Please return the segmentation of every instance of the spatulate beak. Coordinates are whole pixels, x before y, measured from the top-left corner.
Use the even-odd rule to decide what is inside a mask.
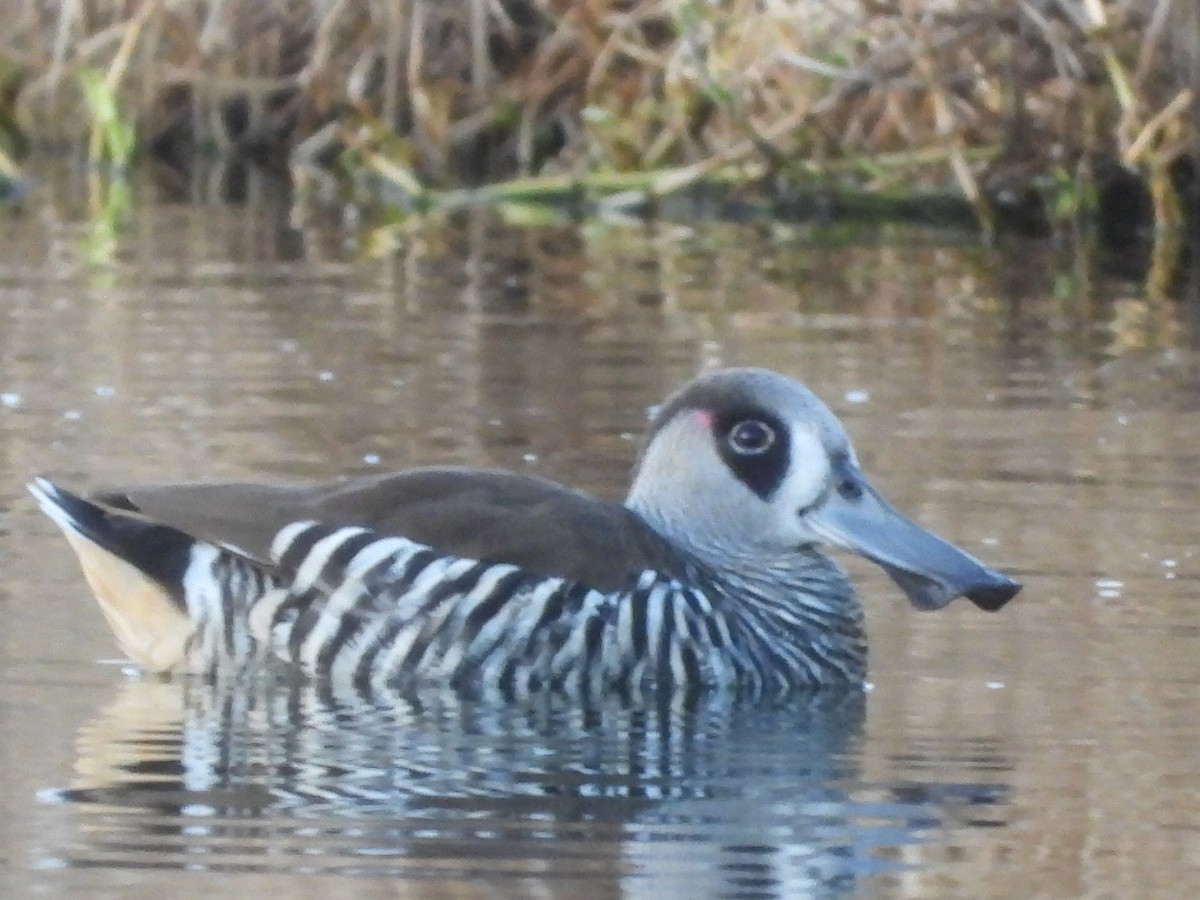
[[[831,491],[826,501],[804,513],[805,519],[816,534],[829,543],[859,554],[879,564],[902,589],[915,607],[925,610],[941,609],[957,596],[963,596],[983,610],[995,611],[1007,604],[1021,589],[1020,583],[985,565],[964,551],[914,523],[890,506],[874,489],[853,463],[845,462],[839,468],[838,490]]]

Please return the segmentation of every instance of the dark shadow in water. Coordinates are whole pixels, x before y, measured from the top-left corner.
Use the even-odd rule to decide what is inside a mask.
[[[770,704],[738,702],[722,697],[651,707],[615,703],[583,709],[559,697],[523,707],[469,702],[442,694],[371,700],[305,685],[262,684],[225,690],[198,684],[123,683],[115,699],[80,731],[74,785],[51,796],[78,809],[78,843],[45,863],[57,866],[376,875],[412,879],[431,885],[443,879],[585,882],[587,896],[620,895],[630,879],[673,894],[703,883],[705,895],[838,897],[853,893],[864,878],[899,871],[901,849],[922,843],[928,830],[951,823],[963,827],[1001,824],[1005,787],[998,782],[870,784],[862,782],[859,749],[866,705],[861,691],[829,692]],[[993,758],[980,771],[995,780],[1007,766]]]

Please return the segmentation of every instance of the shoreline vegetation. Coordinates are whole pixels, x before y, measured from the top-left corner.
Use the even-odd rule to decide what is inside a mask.
[[[25,157],[68,152],[121,169],[143,158],[184,165],[207,158],[237,158],[290,168],[299,189],[383,202],[409,212],[484,203],[557,204],[588,210],[644,211],[690,188],[713,189],[784,217],[848,209],[883,218],[916,207],[958,206],[988,232],[1009,227],[1047,235],[1093,221],[1169,243],[1194,227],[1200,176],[1200,3],[1188,0],[274,0],[13,0],[0,39],[0,176],[19,194]]]

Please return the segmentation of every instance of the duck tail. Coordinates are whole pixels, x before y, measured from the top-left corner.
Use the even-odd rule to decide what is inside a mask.
[[[184,663],[194,627],[185,598],[184,583],[197,541],[180,531],[150,521],[134,513],[107,508],[63,490],[44,478],[35,478],[27,487],[48,517],[62,530],[79,560],[86,579],[123,651],[142,667],[155,672],[171,671]]]

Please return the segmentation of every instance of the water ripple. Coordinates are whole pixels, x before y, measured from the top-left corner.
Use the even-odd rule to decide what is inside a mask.
[[[859,879],[904,868],[902,848],[921,843],[926,832],[954,823],[981,828],[1003,820],[1004,784],[991,781],[956,785],[910,778],[890,784],[861,782],[857,754],[866,698],[857,691],[768,705],[740,704],[726,698],[682,708],[645,708],[614,704],[583,709],[550,703],[534,708],[471,704],[441,695],[381,701],[263,680],[247,688],[131,681],[78,733],[75,781],[42,799],[75,809],[79,825],[75,843],[38,861],[40,868],[141,868],[433,878],[505,878],[664,879],[678,888],[698,877],[715,878],[721,894],[819,884],[825,896],[841,895]],[[1002,761],[984,753],[981,762],[1002,767]],[[936,759],[910,764],[909,775]]]

